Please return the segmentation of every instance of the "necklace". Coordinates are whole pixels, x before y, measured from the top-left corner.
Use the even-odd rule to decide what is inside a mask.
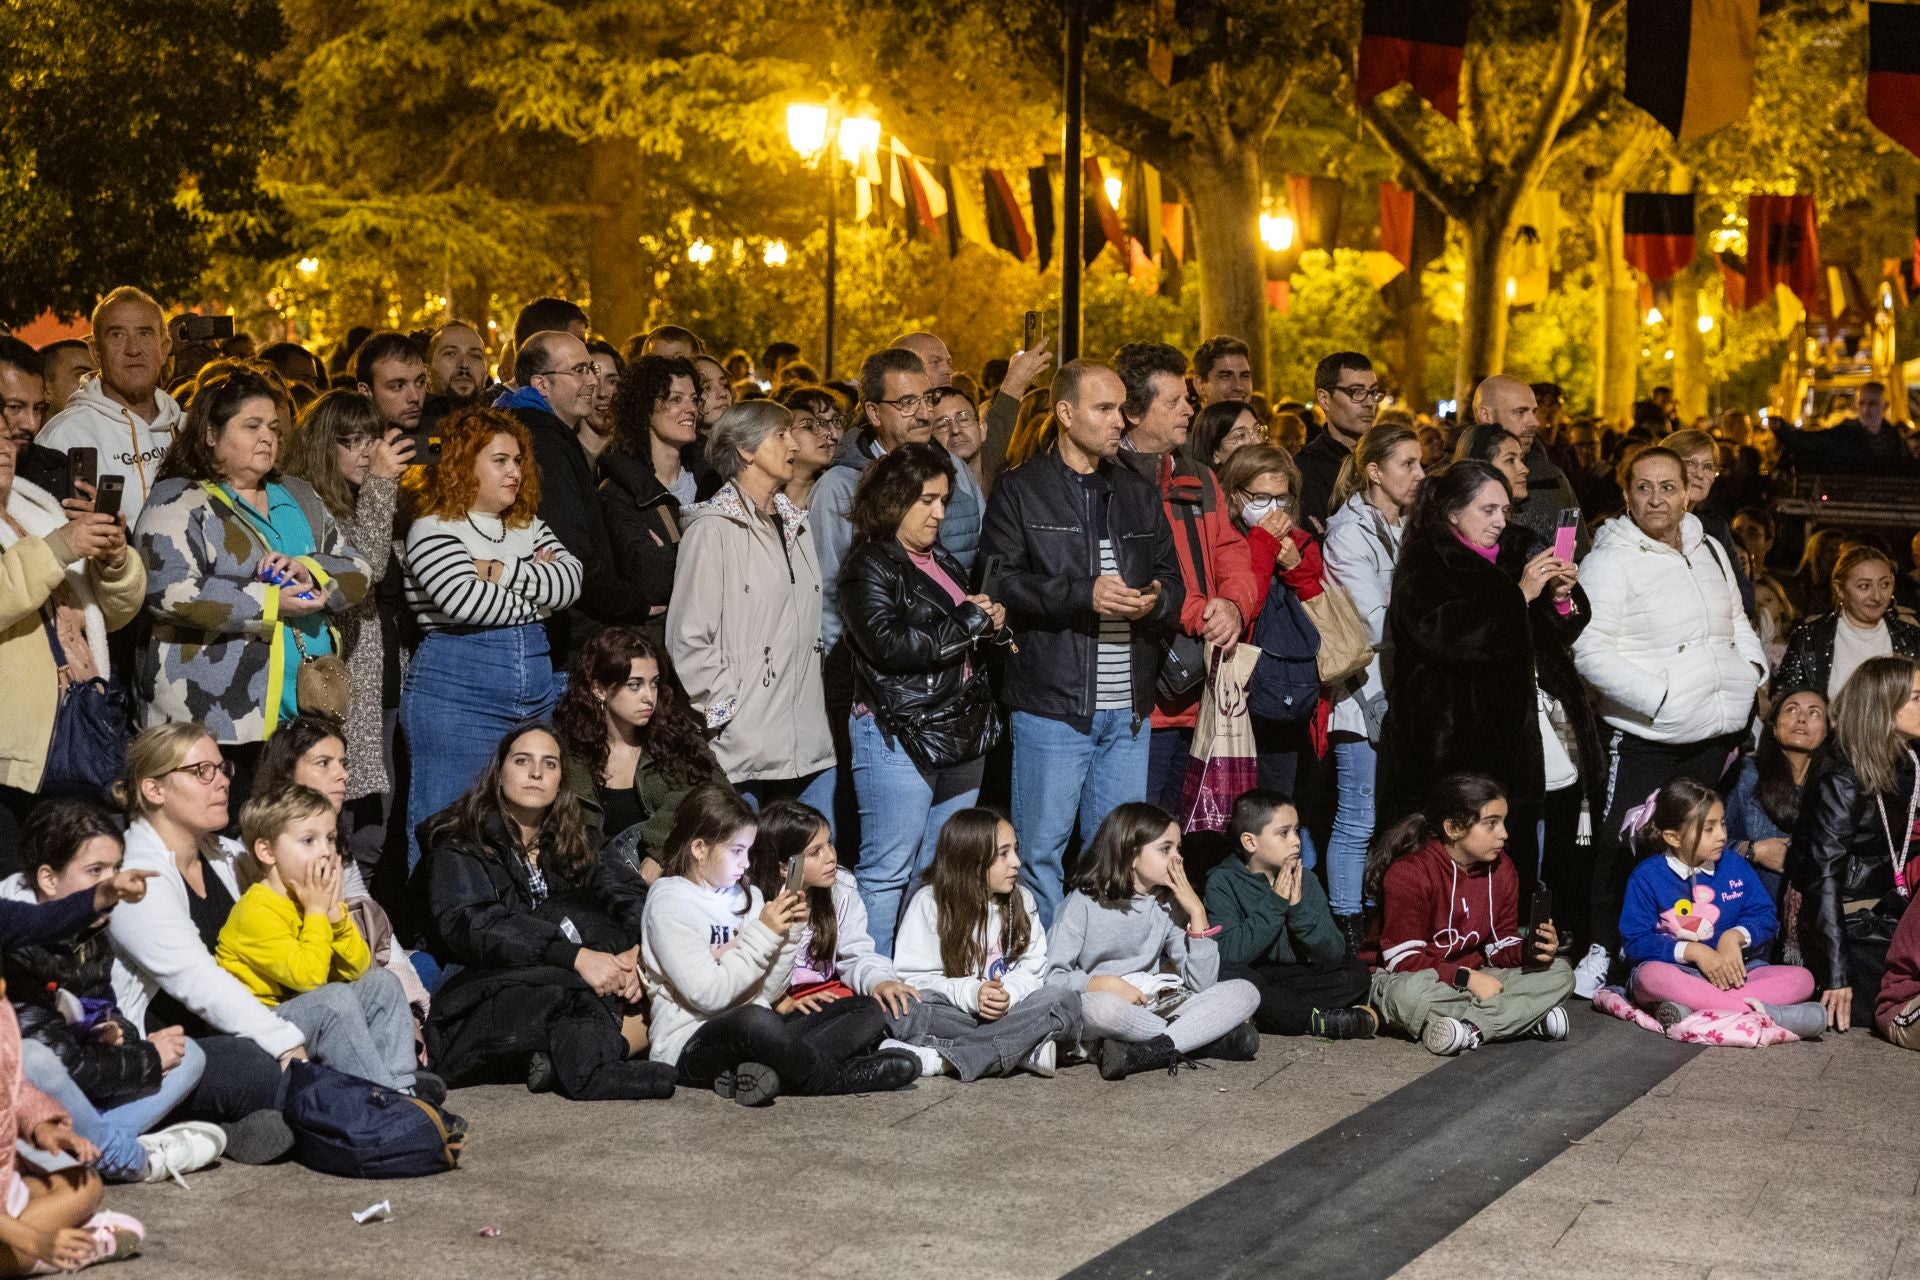
[[[1916,770],[1915,782],[1911,792],[1904,837],[1898,850],[1894,849],[1892,832],[1883,797],[1877,795],[1876,800],[1893,866],[1894,885],[1903,898],[1910,896],[1905,874],[1909,859],[1916,817],[1920,815],[1920,758],[1910,746],[1906,751]]]
[[[470,526],[477,533],[488,541],[497,545],[506,542],[506,533],[503,522],[502,532],[497,537],[489,533],[475,522],[471,513],[466,517]]]

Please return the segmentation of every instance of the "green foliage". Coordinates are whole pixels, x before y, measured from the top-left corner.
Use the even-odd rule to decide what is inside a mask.
[[[65,318],[88,312],[99,293],[134,280],[162,297],[184,292],[194,283],[217,245],[270,246],[278,222],[255,177],[283,108],[282,94],[258,72],[285,37],[274,0],[145,0],[135,5],[84,3],[79,0],[0,0],[0,71],[6,127],[0,153],[0,323],[24,323],[48,308]]]
[[[1378,290],[1372,285],[1361,252],[1341,249],[1331,252],[1313,249],[1302,254],[1299,269],[1290,277],[1291,297],[1287,313],[1270,315],[1270,393],[1275,400],[1290,398],[1311,402],[1314,368],[1321,357],[1335,350],[1379,351],[1380,334],[1389,317]]]

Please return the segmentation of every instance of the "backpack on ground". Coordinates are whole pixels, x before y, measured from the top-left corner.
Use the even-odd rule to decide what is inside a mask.
[[[464,1119],[420,1099],[309,1061],[297,1060],[290,1064],[284,1116],[295,1137],[294,1158],[309,1168],[336,1176],[377,1179],[428,1176],[456,1168],[468,1129]]]

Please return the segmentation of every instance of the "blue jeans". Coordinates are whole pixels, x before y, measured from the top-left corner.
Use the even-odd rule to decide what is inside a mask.
[[[891,747],[873,715],[849,716],[853,779],[860,816],[861,843],[858,867],[858,891],[868,913],[869,930],[878,954],[891,956],[896,927],[909,887],[930,866],[940,830],[955,812],[975,805],[984,769],[984,757],[926,775],[895,738]]]
[[[735,783],[735,790],[756,813],[765,804],[780,799],[794,799],[816,810],[826,818],[831,835],[835,826],[834,800],[838,774],[838,766],[830,766],[816,773],[793,779],[757,779]]]
[[[1054,910],[1063,896],[1063,859],[1077,819],[1083,843],[1090,843],[1100,824],[1116,806],[1146,799],[1150,730],[1144,718],[1136,726],[1130,709],[1096,711],[1087,730],[1070,722],[1015,710],[1011,717],[1013,744],[1011,805],[1019,846],[1022,878],[1034,894],[1043,925],[1051,927]]]
[[[147,1169],[147,1154],[138,1137],[154,1128],[192,1093],[201,1078],[207,1061],[199,1045],[189,1038],[181,1062],[165,1074],[153,1092],[103,1110],[98,1110],[71,1078],[52,1049],[34,1039],[22,1039],[22,1069],[26,1079],[63,1106],[71,1114],[75,1131],[100,1149],[99,1171],[106,1180],[126,1182],[141,1180]]]
[[[1377,758],[1375,747],[1366,738],[1342,733],[1333,739],[1332,750],[1336,768],[1337,808],[1327,850],[1327,876],[1331,910],[1338,915],[1354,915],[1363,911],[1363,880],[1368,848],[1375,826],[1375,777]]]
[[[1150,735],[1147,799],[1184,822],[1186,815],[1181,812],[1181,801],[1194,735],[1194,728],[1153,728]]]
[[[551,666],[547,633],[539,623],[466,632],[431,631],[421,643],[407,671],[400,701],[400,725],[408,744],[411,772],[406,815],[409,871],[417,865],[421,854],[414,829],[462,795],[480,774],[503,736],[519,723],[547,717],[557,700],[559,685]]]

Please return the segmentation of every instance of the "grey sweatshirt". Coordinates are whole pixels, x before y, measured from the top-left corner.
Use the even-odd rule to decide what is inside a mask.
[[[1084,992],[1090,977],[1161,971],[1166,960],[1190,990],[1205,990],[1218,980],[1219,950],[1213,938],[1193,938],[1174,918],[1169,906],[1153,895],[1140,895],[1115,905],[1101,905],[1077,890],[1062,900],[1049,933],[1049,964],[1045,983]]]

